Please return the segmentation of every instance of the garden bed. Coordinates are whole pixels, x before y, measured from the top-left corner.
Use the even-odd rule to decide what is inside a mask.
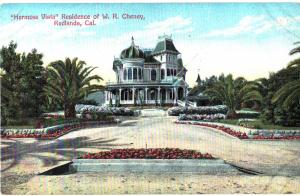
[[[125,107],[115,107],[99,106],[89,105],[78,104],[75,108],[76,112],[82,114],[80,115],[88,114],[92,114],[100,116],[133,116],[138,114],[135,111],[135,110]]]
[[[178,116],[181,114],[196,114],[201,115],[222,114],[227,114],[228,110],[228,107],[225,105],[218,105],[214,106],[209,106],[191,107],[173,107],[168,109],[168,114],[171,116]]]
[[[160,172],[172,172],[170,173],[179,172],[181,173],[186,172],[193,172],[205,174],[237,174],[241,173],[237,169],[221,160],[215,158],[211,155],[207,153],[203,154],[194,150],[181,149],[175,148],[155,148],[143,149],[145,148],[136,149],[130,148],[132,149],[114,149],[110,151],[105,151],[97,153],[92,153],[86,154],[77,159],[73,159],[70,167],[70,171],[81,172]]]
[[[248,133],[241,131],[237,130],[234,128],[224,125],[217,124],[204,122],[190,121],[182,121],[178,120],[174,123],[181,124],[186,124],[202,126],[212,128],[218,130],[235,137],[241,139],[262,140],[299,140],[300,138],[300,131],[298,130],[264,130],[248,129]]]
[[[97,153],[92,153],[86,154],[79,158],[80,159],[213,159],[213,158],[210,154],[206,153],[207,154],[201,154],[201,153],[194,150],[183,150],[176,148],[151,148],[145,149],[141,148],[143,149],[114,149],[110,151],[106,151]]]
[[[96,126],[113,123],[117,123],[117,121],[113,120],[109,121],[91,121],[71,123],[54,126],[45,128],[37,129],[5,129],[1,128],[1,138],[5,139],[16,138],[33,138],[45,140],[54,139],[58,138],[72,131],[74,131],[80,129],[89,127]]]

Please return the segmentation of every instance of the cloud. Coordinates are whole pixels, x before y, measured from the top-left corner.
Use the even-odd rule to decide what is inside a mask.
[[[256,16],[246,16],[241,19],[236,26],[221,29],[213,30],[205,34],[203,37],[216,37],[220,36],[225,37],[236,36],[242,34],[249,33],[253,33],[257,35],[260,34],[270,31],[272,29],[277,29],[286,28],[289,26],[298,22],[300,22],[300,16],[292,17],[286,17],[280,16],[273,19],[274,18],[267,17],[264,15],[260,15]]]

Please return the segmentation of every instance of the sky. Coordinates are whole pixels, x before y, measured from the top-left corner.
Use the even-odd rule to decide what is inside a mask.
[[[176,48],[181,54],[184,65],[188,70],[186,77],[188,84],[194,86],[198,72],[203,79],[212,75],[227,74],[232,73],[234,77],[242,76],[249,80],[256,79],[262,77],[268,77],[269,73],[277,71],[285,67],[295,56],[289,56],[289,51],[296,46],[292,44],[300,39],[300,4],[296,3],[182,3],[122,4],[118,3],[112,4],[73,4],[69,3],[63,4],[42,4],[0,4],[0,40],[1,46],[7,46],[11,40],[17,42],[18,46],[17,52],[29,52],[34,48],[44,55],[44,67],[54,60],[63,60],[67,57],[72,58],[76,57],[85,61],[88,65],[98,67],[93,73],[101,76],[106,81],[115,81],[115,75],[112,69],[113,57],[119,57],[121,51],[130,45],[132,35],[136,44],[141,48],[154,48],[158,40],[158,36],[164,35],[171,35]],[[54,20],[41,20],[41,14],[66,14],[97,15],[108,14],[109,19],[97,19],[94,26],[54,26]],[[20,16],[39,15],[39,20],[12,20],[11,14]],[[122,14],[137,15],[143,15],[145,20],[135,19],[122,19]],[[112,19],[112,13],[117,13],[120,19]]]

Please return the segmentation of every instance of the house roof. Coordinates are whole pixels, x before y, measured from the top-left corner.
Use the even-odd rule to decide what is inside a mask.
[[[132,41],[131,46],[127,48],[122,51],[120,57],[121,59],[128,58],[144,58],[144,52],[140,49],[138,48],[140,47],[135,46],[133,37],[132,36]]]
[[[176,54],[180,54],[180,53],[176,48],[174,45],[172,40],[168,38],[164,38],[163,40],[158,42],[155,48],[152,53],[153,54],[157,54],[165,52],[171,52]]]
[[[199,74],[198,74],[196,82],[199,83],[201,82],[201,79]]]
[[[116,71],[118,67],[120,68],[124,65],[122,63],[119,59],[115,59],[113,62],[113,70]]]
[[[201,89],[201,86],[197,86],[193,87],[189,92],[188,95],[188,99],[191,100],[209,100],[209,96],[208,96],[204,94],[203,93]]]
[[[152,52],[150,51],[144,51],[144,57],[146,65],[148,63],[154,64],[152,63],[156,64],[160,64],[160,62],[155,59],[152,55]]]

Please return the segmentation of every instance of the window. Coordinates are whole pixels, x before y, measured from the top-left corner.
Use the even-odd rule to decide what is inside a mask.
[[[165,70],[163,69],[161,69],[161,79],[162,81],[165,77]]]
[[[137,78],[137,68],[133,68],[133,79],[136,80]]]
[[[138,69],[138,79],[140,79],[141,81],[142,77],[142,69]]]
[[[123,76],[123,80],[127,80],[127,71],[128,70],[124,69]]]
[[[127,90],[129,91],[129,100],[132,100],[133,93],[131,89]]]
[[[173,76],[174,75],[173,70],[172,68],[171,70],[171,75]]]
[[[168,67],[167,72],[167,76],[170,76],[170,69]]]
[[[170,89],[169,94],[170,99],[173,99],[173,91],[171,90]]]
[[[154,81],[156,80],[156,71],[157,70],[153,69],[151,71],[151,80]]]
[[[162,62],[162,55],[160,55],[160,59]]]
[[[128,80],[132,80],[132,68],[129,68],[128,71]]]
[[[174,76],[178,75],[177,74],[177,72],[175,68],[174,70]]]

